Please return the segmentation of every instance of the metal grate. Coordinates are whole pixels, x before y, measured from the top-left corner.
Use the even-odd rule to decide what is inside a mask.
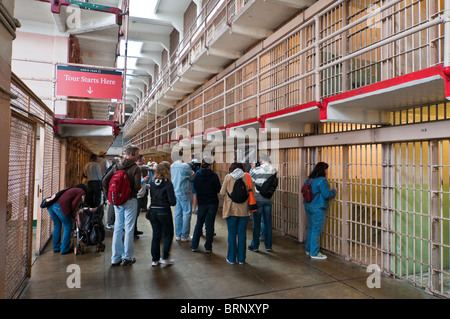
[[[31,263],[31,247],[33,212],[32,200],[34,178],[33,174],[34,170],[35,142],[36,138],[34,125],[12,115],[11,120],[11,129],[9,171],[8,186],[8,202],[12,203],[12,214],[7,223],[6,264],[6,298],[12,298],[24,280],[30,275]]]

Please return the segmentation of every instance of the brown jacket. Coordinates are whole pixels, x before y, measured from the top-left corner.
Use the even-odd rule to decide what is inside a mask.
[[[228,218],[230,216],[245,217],[251,215],[248,208],[248,199],[242,203],[234,203],[228,195],[227,192],[231,194],[236,180],[235,176],[237,175],[236,170],[230,174],[227,174],[224,179],[221,190],[220,189],[220,194],[224,196],[222,215],[224,219]],[[244,182],[248,188],[247,180],[244,174],[243,178]],[[252,181],[252,183],[251,187],[252,187],[253,192],[256,192]],[[238,176],[242,176],[239,173]],[[242,172],[243,174],[242,170],[238,169]]]

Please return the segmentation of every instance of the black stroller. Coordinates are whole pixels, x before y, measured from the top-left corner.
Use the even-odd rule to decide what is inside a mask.
[[[96,252],[101,252],[105,250],[105,245],[103,242],[105,238],[105,228],[103,222],[103,217],[104,213],[102,204],[99,207],[91,209],[87,207],[80,208],[76,214],[76,222],[77,244],[73,252],[77,255],[83,254],[84,248],[81,244],[81,242],[88,246],[96,246]]]

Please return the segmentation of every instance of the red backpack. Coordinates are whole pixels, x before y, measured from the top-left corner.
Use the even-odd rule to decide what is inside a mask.
[[[303,195],[303,199],[305,203],[311,203],[314,198],[317,194],[313,194],[311,184],[314,179],[309,179],[307,184],[304,184],[302,187],[301,192]]]
[[[108,194],[108,199],[109,203],[118,206],[122,205],[131,198],[131,189],[129,180],[127,175],[126,170],[121,169],[116,171],[111,178],[109,183]]]

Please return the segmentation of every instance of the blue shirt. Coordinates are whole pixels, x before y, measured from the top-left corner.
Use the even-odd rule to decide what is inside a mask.
[[[177,159],[171,166],[171,179],[174,187],[174,191],[176,196],[183,195],[190,195],[192,191],[191,190],[191,175],[192,171],[190,166],[186,163],[184,163]]]
[[[310,203],[306,203],[303,201],[305,207],[312,208],[328,209],[329,204],[329,200],[335,198],[336,194],[336,190],[330,190],[330,186],[327,179],[324,177],[319,177],[312,180],[311,186],[313,194],[318,194],[314,198]],[[307,185],[309,178],[303,183]]]

